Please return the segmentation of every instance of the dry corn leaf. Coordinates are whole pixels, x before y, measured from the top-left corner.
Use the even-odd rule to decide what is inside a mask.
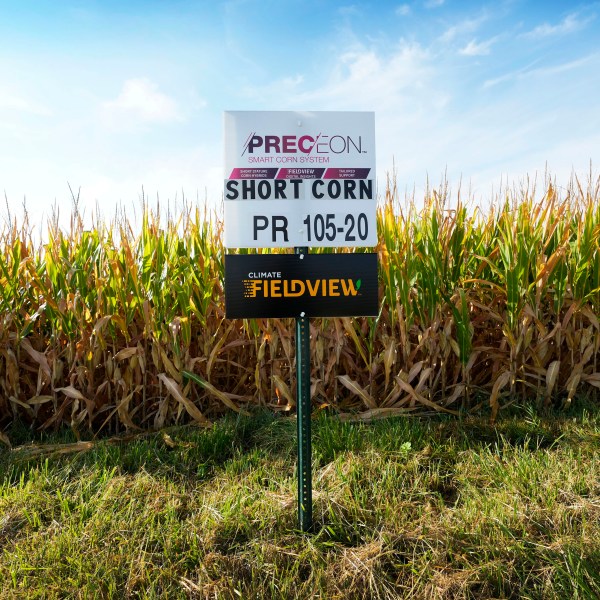
[[[158,409],[156,412],[154,420],[154,429],[160,429],[164,426],[169,410],[169,396],[166,396],[160,400]]]
[[[563,319],[561,324],[561,328],[563,331],[567,329],[567,325],[576,310],[578,310],[580,303],[578,302],[572,302]]]
[[[583,371],[583,367],[582,363],[578,363],[574,368],[565,385],[568,396],[569,403],[573,398],[573,397],[582,378]]]
[[[9,390],[13,393],[18,395],[19,391],[20,373],[19,365],[15,353],[10,349],[2,351],[2,354],[5,358],[6,382]]]
[[[415,377],[419,374],[422,369],[423,365],[423,361],[419,361],[413,365],[408,374],[406,381],[409,383],[411,383]]]
[[[291,393],[289,386],[277,375],[273,375],[272,378],[275,385],[277,389],[283,396],[288,402],[288,406],[292,407],[296,405],[296,402]]]
[[[92,331],[92,335],[98,335],[110,320],[112,319],[112,315],[107,315],[98,319]]]
[[[352,380],[349,376],[345,375],[341,375],[336,378],[343,384],[343,385],[353,393],[361,398],[367,406],[368,408],[373,409],[377,408],[377,405],[375,401],[368,392],[362,388],[359,384]]]
[[[131,357],[135,355],[139,352],[139,348],[137,347],[132,347],[124,348],[115,354],[114,359],[120,361]]]
[[[396,349],[396,340],[393,338],[389,338],[386,344],[383,355],[383,359],[385,374],[385,389],[387,389],[389,384],[390,376],[391,371],[392,367],[396,361],[397,350]]]
[[[588,375],[582,375],[582,380],[591,385],[595,387],[600,388],[600,372],[596,372]]]
[[[129,429],[139,430],[140,429],[133,421],[131,417],[131,413],[129,409],[129,404],[131,400],[135,394],[140,392],[143,386],[139,385],[133,390],[128,394],[122,398],[116,408],[117,412],[122,423]]]
[[[13,449],[18,453],[20,458],[24,460],[29,460],[38,457],[55,457],[80,452],[85,452],[93,448],[96,443],[91,441],[77,441],[79,442],[64,444],[50,444],[21,446]]]
[[[341,321],[346,331],[354,341],[355,346],[359,353],[365,365],[369,364],[361,342],[358,336],[354,327],[353,322],[350,318],[342,318]]]
[[[236,412],[249,417],[249,413],[239,407],[232,401],[231,397],[240,398],[240,396],[226,393],[219,390],[212,384],[204,380],[194,373],[184,371],[183,374],[200,385],[211,394],[223,402],[227,406]]]
[[[483,350],[484,349],[478,349],[480,350],[473,351],[464,369],[465,373],[469,373],[473,367],[476,361],[480,355]]]
[[[426,398],[422,395],[415,391],[415,389],[408,383],[404,381],[399,377],[396,377],[396,381],[400,387],[412,397],[416,401],[424,405],[434,409],[438,411],[449,413],[457,416],[458,412],[444,407]]]
[[[326,395],[323,390],[322,385],[322,380],[320,379],[313,379],[315,378],[311,379],[310,393],[310,397],[311,399],[316,397],[318,393],[322,394],[325,398]]]
[[[586,316],[595,329],[598,331],[600,330],[600,321],[588,305],[581,308],[581,313]]]
[[[32,405],[40,405],[50,401],[54,400],[54,397],[49,395],[36,395],[27,400],[27,404]]]
[[[589,344],[586,348],[582,354],[582,355],[580,363],[583,367],[587,364],[594,354],[596,349],[594,344]]]
[[[548,367],[546,374],[546,397],[551,397],[559,374],[561,364],[559,360],[554,360]]]
[[[381,403],[382,408],[388,407],[392,407],[396,404],[398,399],[401,395],[407,393],[396,383],[394,387]],[[398,404],[403,404],[403,401]]]
[[[456,385],[454,390],[452,394],[446,399],[444,405],[447,406],[455,402],[464,395],[466,388],[465,384],[461,383]]]
[[[39,428],[40,430],[47,429],[53,426],[58,423],[62,420],[67,407],[69,403],[69,399],[65,398],[60,406]]]
[[[78,390],[72,386],[65,387],[55,388],[55,392],[61,392],[68,397],[74,399],[78,400],[87,401],[86,397]]]
[[[263,361],[265,356],[266,350],[266,344],[267,340],[266,337],[265,337],[260,345],[257,355],[257,362],[259,362]]]
[[[158,374],[158,376],[169,392],[186,410],[191,417],[199,424],[206,426],[211,426],[212,424],[193,403],[187,398],[183,394],[178,383],[174,380],[168,377],[165,373]]]
[[[210,378],[211,373],[215,359],[221,348],[229,336],[234,327],[234,323],[231,323],[224,333],[220,336],[211,353],[208,360],[207,365],[207,378]]]
[[[51,371],[46,355],[40,352],[35,350],[31,345],[30,341],[25,337],[21,342],[22,347],[39,366],[42,371],[47,375],[50,380],[51,377]]]
[[[418,384],[414,388],[415,392],[420,393],[423,391],[428,380],[433,371],[433,367],[429,367],[421,372]]]
[[[162,362],[166,370],[173,379],[178,383],[182,383],[182,377],[180,371],[175,367],[173,363],[169,358],[163,348],[159,344],[158,348]]]
[[[512,377],[512,373],[508,371],[504,371],[499,375],[494,384],[491,395],[489,401],[492,412],[491,419],[493,423],[497,416],[498,411],[500,407],[499,404],[498,399],[500,391],[510,382]]]

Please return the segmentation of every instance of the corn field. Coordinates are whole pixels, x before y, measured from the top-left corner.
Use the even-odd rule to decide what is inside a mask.
[[[348,418],[367,418],[413,412],[475,410],[488,405],[493,419],[503,407],[514,403],[565,406],[579,393],[593,397],[600,384],[600,178],[590,177],[585,185],[575,178],[561,191],[548,179],[540,191],[530,184],[503,193],[488,210],[473,209],[449,193],[446,185],[426,192],[420,209],[413,199],[402,202],[392,178],[378,209],[378,236],[380,313],[376,318],[312,319],[311,324],[312,406],[330,409]],[[17,419],[40,429],[70,426],[77,432],[87,428],[108,433],[155,428],[192,421],[205,426],[225,411],[245,412],[253,406],[267,406],[279,411],[293,411],[295,404],[294,324],[292,319],[225,320],[223,224],[214,215],[189,207],[163,225],[153,210],[145,209],[138,234],[125,218],[86,229],[76,210],[66,232],[50,220],[46,242],[35,244],[28,220],[7,222],[0,234],[0,426]]]

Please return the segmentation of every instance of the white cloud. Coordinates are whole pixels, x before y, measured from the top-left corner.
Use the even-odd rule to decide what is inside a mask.
[[[445,43],[454,41],[458,37],[464,34],[474,33],[488,18],[485,14],[475,19],[466,19],[450,27],[440,36],[439,40]]]
[[[16,94],[9,93],[0,91],[0,113],[6,111],[15,111],[40,116],[49,116],[53,113],[47,107],[39,103]]]
[[[483,89],[490,88],[502,83],[513,80],[529,80],[533,77],[550,77],[562,73],[568,72],[586,65],[591,62],[599,61],[600,54],[596,53],[569,62],[542,68],[534,68],[532,64],[524,68],[510,72],[496,78],[487,80],[483,84]]]
[[[92,209],[98,202],[105,217],[110,217],[119,206],[125,206],[138,203],[142,195],[142,188],[148,202],[152,207],[159,199],[163,209],[169,206],[174,209],[176,203],[184,197],[189,201],[203,206],[205,201],[209,209],[216,209],[220,206],[223,181],[222,156],[221,148],[216,146],[210,147],[199,146],[174,152],[163,152],[159,156],[141,161],[133,158],[128,161],[127,174],[106,176],[94,170],[87,171],[81,185],[81,197],[85,204]]]
[[[505,74],[502,79],[487,82],[484,89],[511,79],[513,83],[501,94],[491,95],[468,79],[455,79],[463,72],[460,61],[452,68],[453,53],[440,62],[441,50],[405,42],[386,53],[371,47],[355,47],[337,55],[332,66],[324,72],[325,81],[319,87],[313,87],[314,82],[295,79],[293,88],[277,85],[256,89],[257,96],[268,98],[269,105],[292,110],[304,107],[310,110],[374,110],[376,117],[378,189],[385,187],[385,175],[395,165],[400,189],[415,189],[418,197],[427,178],[434,186],[445,174],[454,190],[462,179],[466,188],[469,182],[483,203],[502,174],[517,177],[543,168],[545,160],[551,160],[557,176],[564,176],[562,165],[579,169],[597,153],[590,138],[576,154],[570,142],[581,138],[585,120],[593,127],[599,120],[591,103],[583,101],[576,120],[572,115],[573,107],[556,93],[558,81],[561,89],[570,89],[570,82],[581,82],[585,90],[594,89],[594,81],[583,81],[575,69],[584,65],[591,72],[600,59],[600,54],[549,68],[540,68],[540,63],[532,63],[523,69]],[[484,41],[474,40],[463,49],[472,55],[483,52],[503,35]],[[469,98],[465,100],[463,88],[469,89]],[[590,98],[590,93],[581,93],[579,98]],[[529,82],[532,75],[536,77],[534,86]]]
[[[584,28],[586,24],[590,22],[593,18],[592,16],[581,20],[578,16],[578,13],[573,13],[568,15],[559,23],[555,25],[544,23],[536,27],[532,30],[524,34],[523,37],[534,39],[540,39],[555,36],[567,35],[578,31]]]
[[[475,40],[471,40],[466,46],[459,51],[460,54],[466,56],[482,56],[490,54],[490,46],[494,43],[495,39],[491,39],[489,40],[477,43]]]
[[[410,5],[406,4],[401,4],[403,5],[398,6],[395,11],[398,16],[406,16],[410,14],[411,10]]]
[[[432,68],[428,54],[420,45],[403,43],[391,56],[383,56],[372,50],[352,50],[339,55],[335,64],[329,75],[327,84],[320,88],[302,93],[298,90],[293,102],[301,106],[313,106],[317,104],[323,108],[335,110],[336,108],[373,110],[374,109],[397,111],[402,105],[411,106],[411,100],[427,86],[432,84]]]
[[[437,8],[441,6],[445,3],[445,0],[426,0],[424,4],[425,8],[430,9]]]
[[[444,74],[438,65],[435,57],[418,44],[404,42],[387,54],[380,53],[372,48],[354,49],[338,54],[333,65],[327,72],[324,84],[319,87],[309,87],[310,82],[302,82],[293,92],[277,84],[254,89],[254,96],[268,99],[268,105],[295,111],[303,107],[309,110],[364,110],[375,111],[376,116],[379,187],[385,184],[385,173],[391,169],[394,156],[402,167],[402,181],[424,181],[428,167],[436,174],[444,170],[444,164],[426,159],[441,150],[432,142],[436,137],[451,98],[450,92],[444,88]]]
[[[118,97],[114,100],[104,103],[104,108],[111,117],[134,117],[147,122],[170,122],[184,120],[176,101],[167,95],[159,91],[157,85],[148,79],[144,78],[136,78],[125,81]]]

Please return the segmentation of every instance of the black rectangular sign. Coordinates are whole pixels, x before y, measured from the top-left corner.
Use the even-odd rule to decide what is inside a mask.
[[[378,303],[377,254],[373,253],[358,254],[292,254],[270,255],[225,255],[225,305],[227,318],[275,318],[294,317],[377,316],[379,307]]]

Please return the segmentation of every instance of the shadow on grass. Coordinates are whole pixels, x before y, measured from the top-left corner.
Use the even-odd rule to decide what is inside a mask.
[[[257,461],[276,459],[287,461],[293,470],[296,459],[296,418],[281,417],[263,409],[248,417],[227,414],[210,429],[200,429],[192,425],[173,427],[161,431],[118,437],[93,439],[91,434],[78,446],[72,430],[49,433],[33,432],[22,424],[15,424],[8,433],[13,445],[21,445],[11,451],[0,450],[0,479],[15,481],[42,460],[58,466],[68,463],[73,471],[84,468],[116,469],[120,473],[133,474],[142,470],[156,477],[169,477],[179,482],[187,480],[192,484],[208,480],[221,470],[242,473],[255,467]],[[442,415],[423,417],[401,417],[365,423],[339,421],[334,415],[313,416],[313,463],[316,468],[324,467],[342,453],[360,453],[367,448],[389,453],[410,453],[427,451],[444,462],[444,471],[452,468],[454,455],[463,450],[507,446],[534,449],[550,449],[555,446],[579,446],[588,442],[596,448],[600,435],[600,421],[595,404],[581,400],[565,412],[554,411],[536,412],[530,409],[516,408],[502,415],[496,424],[491,424],[485,414],[458,418]],[[451,504],[455,498],[455,492],[445,484],[441,484],[440,493]],[[578,433],[578,425],[586,424],[586,431],[590,431],[590,422],[599,436]]]

